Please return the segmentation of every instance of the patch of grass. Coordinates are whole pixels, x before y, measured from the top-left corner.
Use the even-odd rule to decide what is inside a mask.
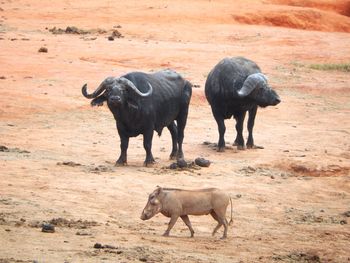
[[[338,64],[311,64],[309,67],[312,69],[318,70],[331,71],[337,71],[350,72],[350,63],[340,63]]]

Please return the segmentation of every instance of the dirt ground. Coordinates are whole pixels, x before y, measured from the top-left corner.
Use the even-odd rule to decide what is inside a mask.
[[[309,65],[316,63],[350,63],[350,1],[227,1],[182,0],[174,1],[149,0],[115,1],[59,1],[1,0],[0,9],[0,232],[0,262],[264,262],[350,262],[350,89],[349,72],[312,70]],[[106,76],[118,76],[134,70],[149,72],[172,67],[195,85],[185,134],[184,149],[186,160],[190,161],[200,156],[212,161],[210,168],[195,167],[183,170],[169,170],[170,134],[166,129],[161,137],[153,136],[153,152],[157,162],[152,168],[142,167],[145,156],[141,136],[131,139],[128,152],[128,166],[117,168],[114,164],[119,154],[119,141],[114,120],[107,107],[91,108],[88,100],[81,95],[81,86],[87,82],[90,93]],[[270,82],[283,100],[278,106],[258,110],[254,133],[256,144],[265,148],[240,151],[231,146],[235,136],[233,120],[226,120],[227,149],[223,154],[203,142],[217,143],[218,137],[217,127],[205,98],[203,88],[207,74],[220,59],[235,56],[244,56],[255,61],[269,77]],[[190,189],[216,186],[227,191],[233,199],[234,219],[226,240],[220,240],[222,228],[215,237],[210,236],[216,222],[209,216],[190,217],[196,236],[191,238],[185,225],[179,220],[168,238],[161,236],[169,220],[160,214],[148,221],[141,221],[139,217],[149,194],[157,185]],[[41,233],[42,222],[50,222],[55,225],[55,233]],[[116,30],[115,34],[113,41],[107,39]],[[103,248],[93,248],[96,243],[102,244]],[[48,52],[37,52],[42,46]],[[67,25],[76,27],[67,32]]]

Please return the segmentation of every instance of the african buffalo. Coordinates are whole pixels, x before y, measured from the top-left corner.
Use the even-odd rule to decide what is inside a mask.
[[[261,71],[257,64],[250,60],[242,57],[235,57],[231,58],[226,58],[222,60],[212,69],[207,78],[205,85],[205,95],[211,107],[213,115],[217,123],[219,132],[218,151],[224,151],[225,145],[224,134],[226,129],[224,119],[228,119],[233,116],[236,120],[236,127],[237,135],[233,144],[238,146],[238,149],[244,149],[243,128],[244,119],[247,111],[249,112],[248,125],[247,125],[249,134],[247,142],[247,148],[258,147],[254,145],[253,134],[253,128],[258,106],[265,107],[272,105],[276,105],[280,103],[280,99],[276,92],[270,88],[267,82],[267,77]]]
[[[186,124],[190,99],[192,92],[192,84],[183,78],[177,73],[171,70],[164,70],[152,74],[148,74],[140,72],[132,72],[120,77],[107,77],[92,94],[87,94],[87,83],[82,88],[82,94],[87,98],[92,99],[91,106],[101,106],[105,100],[114,117],[121,142],[120,146],[121,150],[120,156],[116,163],[118,165],[123,165],[127,163],[127,150],[130,137],[135,137],[141,134],[143,135],[143,144],[146,151],[146,158],[144,163],[146,166],[155,162],[151,150],[152,145],[153,131],[157,131],[158,135],[160,136],[164,127],[168,128],[171,134],[172,140],[172,150],[169,158],[183,158],[182,144],[184,136],[184,129]]]

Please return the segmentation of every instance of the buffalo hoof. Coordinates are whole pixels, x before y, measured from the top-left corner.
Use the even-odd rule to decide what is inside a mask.
[[[144,164],[145,167],[152,167],[155,163],[154,159],[153,161],[145,161]]]
[[[238,145],[237,148],[239,150],[245,150],[245,147],[242,145]]]
[[[128,162],[118,161],[114,164],[119,167],[121,166],[125,166],[128,164],[126,163]]]
[[[162,235],[165,237],[169,237],[169,233],[167,232],[166,232]]]
[[[217,151],[220,152],[225,152],[225,147],[219,147]]]
[[[177,154],[175,153],[176,154],[171,154],[169,158],[169,160],[176,160],[177,158]]]
[[[228,237],[224,236],[219,239],[224,240]]]

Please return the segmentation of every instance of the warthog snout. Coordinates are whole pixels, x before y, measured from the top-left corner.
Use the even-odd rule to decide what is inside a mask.
[[[141,220],[147,220],[148,219],[146,215],[143,213],[142,213],[140,217]]]

